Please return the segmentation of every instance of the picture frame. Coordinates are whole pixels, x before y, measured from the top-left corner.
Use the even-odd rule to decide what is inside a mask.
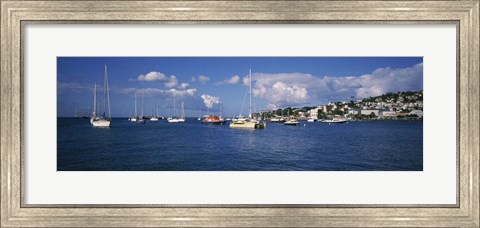
[[[92,227],[170,226],[289,227],[350,226],[393,226],[476,227],[480,226],[479,192],[480,112],[479,41],[479,1],[190,1],[11,1],[1,0],[1,7],[1,208],[1,227],[62,227],[69,226]],[[157,23],[204,23],[297,23],[382,24],[451,23],[457,25],[458,57],[457,66],[458,76],[457,125],[459,129],[457,139],[457,160],[458,170],[457,204],[453,206],[438,205],[434,206],[404,205],[325,205],[319,208],[303,205],[165,205],[160,207],[153,205],[27,205],[22,202],[23,192],[22,177],[24,173],[23,160],[24,140],[22,119],[24,115],[22,110],[23,90],[22,28],[25,23],[93,24],[98,23]]]

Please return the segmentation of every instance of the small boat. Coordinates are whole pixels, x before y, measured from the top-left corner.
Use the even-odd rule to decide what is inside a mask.
[[[295,119],[291,119],[289,120],[284,122],[284,125],[295,126],[297,126],[301,123],[297,120]]]
[[[227,121],[223,119],[222,119],[217,116],[213,115],[209,115],[201,119],[202,124],[215,124],[222,125]]]
[[[107,66],[105,65],[104,86],[104,98],[103,102],[104,110],[103,115],[98,115],[97,113],[96,100],[96,84],[95,82],[94,91],[94,108],[90,122],[94,127],[109,127],[111,122],[110,102],[109,98],[108,81],[107,70]],[[107,109],[107,104],[108,106],[108,116],[106,115]]]
[[[130,117],[128,120],[132,122],[136,122],[137,121],[137,117]]]
[[[284,123],[286,120],[284,118],[274,117],[275,118],[271,118],[269,121],[269,122],[274,123]]]
[[[310,118],[306,121],[309,122],[316,122],[319,120],[315,118]]]
[[[185,119],[183,118],[173,117],[171,117],[166,120],[170,123],[181,123],[185,122]]]
[[[322,120],[321,122],[330,124],[334,123],[335,124],[341,124],[348,123],[349,121],[348,119],[341,117],[342,118],[336,117],[332,118],[334,119],[328,120]]]

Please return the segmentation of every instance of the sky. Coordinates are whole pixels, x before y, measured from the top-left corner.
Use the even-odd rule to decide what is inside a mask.
[[[223,116],[248,115],[249,68],[252,72],[252,89],[254,110],[269,110],[278,108],[322,105],[332,101],[349,101],[383,94],[388,92],[411,91],[423,90],[423,57],[418,57],[57,57],[57,116],[74,116],[76,109],[77,115],[88,115],[92,114],[94,83],[97,83],[97,102],[103,106],[104,67],[107,66],[112,117],[126,117],[134,114],[134,98],[137,93],[137,114],[141,114],[142,95],[144,99],[144,116],[154,115],[156,106],[160,116],[172,116],[180,111],[181,103],[184,103],[186,116],[195,117],[209,113],[219,115],[223,112]]]

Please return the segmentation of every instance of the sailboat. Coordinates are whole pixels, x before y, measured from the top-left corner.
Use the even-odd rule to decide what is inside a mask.
[[[176,117],[176,116],[168,118],[167,121],[170,123],[181,123],[185,122],[185,119],[184,104],[182,100],[182,113],[180,118]],[[175,97],[174,98],[174,113],[176,114]]]
[[[111,122],[110,102],[109,97],[108,80],[107,71],[107,67],[105,64],[104,83],[104,98],[103,105],[104,109],[103,111],[103,115],[99,115],[97,114],[96,87],[97,87],[95,82],[94,91],[94,108],[91,119],[90,120],[91,124],[95,127],[109,127]],[[106,115],[107,109],[107,103],[108,105],[108,116]]]
[[[144,93],[142,93],[142,105],[141,116],[137,118],[136,123],[144,124],[146,123],[146,119],[144,117]]]
[[[133,107],[135,107],[135,111],[134,116],[133,116],[128,119],[132,122],[137,122],[138,118],[139,120],[137,113],[137,105],[136,101],[137,103],[137,99],[136,95],[137,95],[135,92],[134,100],[135,98],[134,102],[135,106]]]
[[[150,120],[151,121],[158,121],[159,120],[158,115],[158,111],[156,103],[155,105],[156,115],[151,117]]]
[[[135,93],[134,100],[134,104],[135,112],[133,117],[132,115],[129,119],[129,121],[136,123],[140,123],[144,124],[145,122],[145,120],[141,117],[138,116],[137,111],[137,93]],[[142,115],[143,117],[143,95],[142,97]]]
[[[230,128],[234,128],[253,129],[259,129],[264,128],[266,127],[266,123],[254,119],[253,116],[252,109],[253,111],[252,104],[252,81],[251,68],[249,71],[250,86],[249,93],[250,98],[249,111],[249,118],[238,118],[234,121],[232,120],[230,124]]]

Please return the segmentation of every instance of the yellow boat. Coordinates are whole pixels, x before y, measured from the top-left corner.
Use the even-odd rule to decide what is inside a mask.
[[[249,72],[250,89],[249,93],[250,97],[249,118],[249,119],[243,118],[245,117],[240,117],[235,120],[232,120],[230,124],[230,128],[249,129],[262,129],[266,127],[266,123],[256,120],[253,119],[252,106],[252,83],[251,68]]]
[[[262,129],[266,127],[266,123],[258,121],[250,120],[252,121],[232,121],[229,126],[231,127],[229,128],[234,128],[251,129]]]

